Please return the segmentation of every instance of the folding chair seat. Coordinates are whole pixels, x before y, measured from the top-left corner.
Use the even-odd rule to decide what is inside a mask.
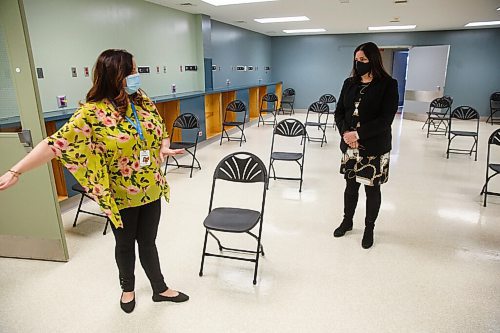
[[[325,103],[329,105],[329,111],[329,115],[332,115],[332,119],[333,117],[336,109],[337,101],[335,96],[331,94],[325,94],[320,97],[319,101]],[[331,125],[334,130],[336,126],[334,120]],[[330,106],[330,103],[331,104],[333,105]]]
[[[321,102],[313,102],[309,107],[306,116],[305,126],[306,130],[306,136],[308,141],[317,142],[321,142],[321,148],[323,145],[323,143],[327,143],[326,133],[327,121],[328,123],[329,109],[328,104]],[[323,133],[321,137],[310,137],[310,131],[307,131],[307,127],[315,127]],[[310,119],[316,117],[316,120]]]
[[[254,269],[253,284],[257,284],[257,273],[260,255],[264,256],[264,250],[261,243],[263,219],[266,195],[267,175],[266,167],[260,159],[253,154],[245,152],[237,152],[224,157],[219,163],[214,171],[208,216],[204,220],[205,233],[203,249],[199,276],[203,276],[203,272],[205,257],[215,257],[245,261],[254,262]],[[262,198],[260,210],[253,209],[232,207],[221,207],[213,208],[216,184],[217,179],[233,183],[240,183],[244,184],[255,183],[262,183]],[[258,241],[255,250],[225,247],[215,234],[216,232],[246,234]],[[207,252],[207,243],[209,234],[217,242],[220,254]],[[226,251],[240,254],[238,256],[221,254]],[[251,231],[257,227],[258,227],[257,235]],[[247,191],[240,193],[247,196]],[[243,257],[246,253],[247,257]]]
[[[166,162],[164,171],[166,174],[168,165],[175,166],[178,168],[190,168],[190,178],[192,177],[193,169],[195,168],[201,170],[201,166],[196,156],[197,146],[200,129],[200,125],[199,118],[195,115],[191,113],[185,113],[178,116],[174,121],[171,133],[171,138],[175,138],[174,134],[179,130],[181,133],[181,141],[170,141],[170,149],[184,149],[192,158],[191,164],[179,164],[178,160],[174,156],[168,156]],[[170,157],[174,160],[175,164],[169,162]],[[197,166],[193,166],[196,160]]]
[[[431,135],[447,135],[448,126],[448,122],[449,114],[451,111],[452,98],[449,96],[443,96],[445,97],[436,98],[430,103],[429,110],[427,113],[427,118],[422,128],[423,129],[427,124],[427,139]],[[433,128],[431,130],[431,124]]]
[[[84,198],[87,198],[93,200],[93,198],[87,194],[84,188],[78,183],[77,183],[72,186],[72,190],[81,194],[81,198],[79,204],[76,215],[74,220],[73,227],[76,227],[77,221],[80,213],[82,213],[99,217],[105,218],[106,220],[105,227],[102,235],[106,235],[108,225],[109,225],[110,221],[108,217],[104,214],[100,214],[84,210],[81,208]]]
[[[246,142],[246,138],[244,132],[247,109],[245,105],[241,100],[235,100],[230,102],[226,108],[226,111],[224,115],[224,119],[222,125],[222,132],[220,141],[220,145],[222,144],[222,140],[226,137],[228,141],[240,141],[240,148],[243,141]],[[230,137],[227,131],[228,127],[236,127],[241,133],[240,137]]]
[[[472,155],[472,153],[475,153],[475,161],[477,161],[477,152],[478,140],[479,124],[480,117],[478,112],[473,108],[469,106],[461,106],[454,109],[451,114],[449,118],[448,125],[448,138],[447,159],[450,153],[461,154],[465,154]],[[476,131],[452,130],[452,119],[456,119],[464,121],[471,120],[476,120]],[[474,142],[470,150],[463,149],[451,148],[452,140],[457,137],[469,137],[473,138]]]
[[[496,92],[490,95],[490,114],[486,122],[490,121],[489,122],[493,125],[494,124],[500,124],[500,96],[500,92]],[[498,112],[499,116],[495,116]]]
[[[258,126],[258,128],[261,122],[263,125],[268,124],[272,124],[274,128],[276,124],[276,118],[278,107],[278,98],[275,94],[271,93],[268,93],[263,96],[261,100],[260,110],[259,113]],[[271,121],[264,120],[263,114],[264,115],[268,115],[266,114],[271,114],[273,118]]]
[[[281,111],[284,114],[288,113],[290,115],[294,114],[294,112],[295,90],[292,88],[288,88],[283,91],[281,102],[278,111],[278,115]]]
[[[485,183],[480,194],[484,194],[484,199],[483,206],[486,207],[487,200],[487,196],[490,195],[496,196],[500,196],[500,192],[496,192],[488,191],[488,185],[490,180],[494,177],[500,174],[500,163],[491,163],[491,154],[492,146],[500,147],[500,129],[496,129],[490,136],[488,142],[488,147],[486,169],[486,176]],[[493,172],[490,176],[490,169]],[[497,153],[500,150],[496,149]]]
[[[294,138],[301,137],[300,143],[305,140],[306,134],[305,126],[297,119],[290,118],[282,120],[278,123],[273,132],[268,176],[271,178],[271,169],[273,174],[272,178],[275,180],[277,179],[292,180],[300,180],[299,192],[301,192],[303,180],[303,171],[305,152],[305,144],[302,144],[301,152],[291,152],[275,151],[275,138],[278,136],[289,138]],[[298,164],[300,169],[300,177],[278,177],[276,174],[274,165],[275,161],[294,162]]]

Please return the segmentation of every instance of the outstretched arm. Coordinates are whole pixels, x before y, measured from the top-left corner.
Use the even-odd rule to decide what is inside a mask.
[[[8,171],[0,177],[0,190],[4,190],[14,185],[18,180],[18,178],[21,174],[36,168],[48,162],[55,157],[55,153],[51,149],[46,140],[42,140],[34,149]]]

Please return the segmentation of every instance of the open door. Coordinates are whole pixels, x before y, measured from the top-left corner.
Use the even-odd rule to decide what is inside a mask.
[[[45,127],[38,94],[37,84],[34,78],[34,67],[22,0],[0,0],[0,170],[2,174],[23,157],[35,145],[45,137]],[[68,255],[51,168],[48,164],[21,176],[19,182],[13,187],[0,192],[0,256],[61,261],[67,261]]]
[[[405,93],[404,109],[403,110],[405,117],[417,114],[425,115],[429,108],[429,104],[433,99],[443,96],[446,79],[449,51],[450,45],[441,45],[437,46],[428,46],[414,47],[409,50],[407,74]]]

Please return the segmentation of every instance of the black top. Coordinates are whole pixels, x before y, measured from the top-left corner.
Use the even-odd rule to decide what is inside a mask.
[[[360,156],[376,156],[381,155],[390,151],[392,147],[391,143],[392,139],[391,128],[393,120],[398,108],[398,99],[399,101],[397,81],[392,78],[373,79],[369,85],[364,87],[352,78],[348,78],[344,82],[335,113],[335,121],[341,135],[346,131],[357,130],[359,137],[358,143],[361,145]],[[346,143],[341,138],[340,149],[345,153],[348,147]],[[360,101],[358,108],[358,117],[352,117],[355,110],[355,102]],[[360,89],[363,89],[363,94],[360,94]],[[359,120],[359,127],[356,126]]]

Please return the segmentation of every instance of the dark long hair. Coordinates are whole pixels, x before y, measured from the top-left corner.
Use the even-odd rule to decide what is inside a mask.
[[[351,73],[351,77],[353,77],[357,82],[361,81],[361,76],[357,74],[355,67],[355,61],[354,59],[358,51],[363,51],[366,57],[369,61],[371,65],[371,73],[373,77],[377,79],[386,78],[391,77],[386,71],[383,65],[381,54],[379,48],[375,43],[371,42],[367,42],[360,45],[354,50],[353,63],[353,67]]]
[[[129,96],[125,91],[123,85],[123,80],[133,72],[133,55],[124,50],[114,49],[109,49],[102,52],[99,56],[93,69],[93,85],[87,94],[86,99],[87,102],[98,102],[106,99],[113,103],[120,113],[124,115],[128,107],[129,101]],[[134,94],[131,98],[141,100],[139,94]]]

